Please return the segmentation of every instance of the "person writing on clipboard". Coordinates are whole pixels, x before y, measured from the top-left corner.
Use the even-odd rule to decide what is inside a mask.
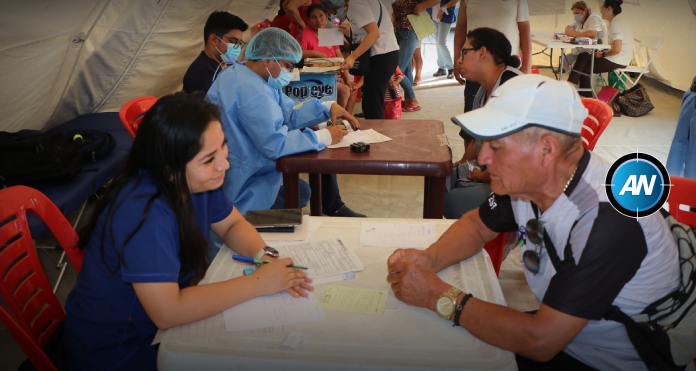
[[[250,41],[245,53],[247,60],[246,65],[239,64],[226,68],[215,81],[208,92],[207,99],[221,107],[223,130],[230,143],[228,158],[232,168],[225,175],[224,189],[228,197],[243,214],[250,210],[265,210],[284,207],[282,176],[276,169],[276,162],[280,157],[308,151],[319,151],[332,144],[338,143],[348,132],[343,125],[331,126],[317,131],[302,130],[330,119],[334,122],[344,118],[355,130],[360,128],[358,121],[335,102],[310,99],[295,109],[293,100],[283,94],[282,89],[290,82],[295,64],[300,60],[302,53],[299,43],[286,32],[276,28],[268,28],[261,31]],[[336,210],[326,210],[336,212],[341,216],[359,216],[341,202]],[[300,182],[305,189],[304,204],[309,197],[307,183]],[[335,194],[339,193],[336,185]]]

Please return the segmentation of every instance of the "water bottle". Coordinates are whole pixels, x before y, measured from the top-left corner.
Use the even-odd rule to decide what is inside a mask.
[[[597,36],[597,43],[599,44],[603,44],[604,32],[602,31],[598,31]]]

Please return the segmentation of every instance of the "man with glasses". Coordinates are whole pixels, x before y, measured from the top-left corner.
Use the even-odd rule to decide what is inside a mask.
[[[646,370],[621,323],[601,319],[612,304],[620,307],[628,316],[640,313],[646,306],[678,288],[680,277],[677,247],[660,213],[637,219],[620,215],[609,203],[604,188],[605,178],[611,164],[581,146],[580,132],[587,112],[573,86],[537,75],[522,75],[511,79],[493,93],[484,107],[452,118],[471,135],[484,141],[478,160],[487,166],[491,176],[492,194],[479,208],[464,215],[435,243],[426,250],[398,249],[388,260],[388,280],[396,297],[407,304],[428,308],[485,342],[516,353],[519,370]],[[533,314],[521,312],[477,299],[442,281],[435,273],[480,252],[484,244],[504,232],[516,234],[523,259],[525,277],[541,308]]]
[[[183,91],[190,93],[197,91],[207,92],[219,71],[228,65],[235,63],[245,43],[242,39],[243,33],[248,29],[248,25],[239,17],[228,12],[216,11],[209,16],[204,27],[204,49],[189,67],[183,79]]]

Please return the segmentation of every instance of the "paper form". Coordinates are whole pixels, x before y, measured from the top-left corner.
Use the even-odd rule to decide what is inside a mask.
[[[322,298],[319,303],[319,307],[325,309],[345,311],[354,313],[373,314],[383,314],[387,299],[389,294],[388,290],[379,290],[352,288],[334,285],[330,285],[326,289]]]
[[[318,278],[350,272],[360,271],[364,270],[364,266],[355,253],[350,249],[338,238],[303,242],[275,247],[283,257],[292,257],[294,264],[304,266],[308,268],[307,273],[310,278]]]
[[[327,146],[327,148],[337,148],[348,147],[352,144],[357,142],[372,143],[378,143],[382,142],[391,141],[392,139],[384,135],[377,132],[373,129],[369,129],[365,130],[357,130],[349,133],[341,139],[341,141],[333,145]]]
[[[341,46],[344,44],[343,40],[344,36],[336,27],[331,29],[318,29],[318,36],[319,46],[322,47]]]
[[[430,15],[426,12],[421,12],[419,16],[412,14],[408,14],[407,16],[419,40],[421,40],[428,36],[437,32],[433,23]]]
[[[258,329],[273,326],[277,326],[305,322],[315,321],[324,319],[324,314],[317,306],[317,299],[313,292],[308,292],[309,296],[305,297],[294,298],[286,292],[281,292],[274,295],[259,297],[250,300],[239,304],[224,311],[223,314],[225,326],[228,332]]]
[[[302,69],[302,73],[336,73],[340,70],[340,66],[331,66],[329,67],[303,67]]]
[[[362,223],[360,242],[361,246],[384,247],[421,248],[426,248],[435,242],[437,238],[434,222],[428,223]]]

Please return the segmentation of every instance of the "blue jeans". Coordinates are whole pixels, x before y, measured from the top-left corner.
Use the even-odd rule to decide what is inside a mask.
[[[420,41],[413,30],[395,27],[395,34],[399,47],[399,61],[398,65],[404,75],[404,79],[399,83],[404,90],[404,98],[408,100],[416,98],[413,89],[412,60],[412,56]]]
[[[437,30],[437,45],[438,65],[438,69],[447,70],[453,70],[453,60],[447,45],[447,40],[450,30],[452,24],[443,22],[433,21]]]

